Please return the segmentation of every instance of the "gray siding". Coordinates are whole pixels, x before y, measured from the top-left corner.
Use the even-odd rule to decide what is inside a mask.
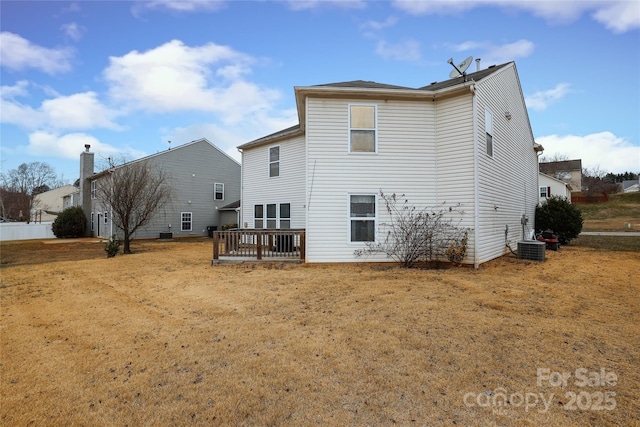
[[[206,140],[199,140],[141,159],[169,174],[173,190],[173,198],[171,202],[156,213],[150,223],[135,232],[133,238],[158,238],[160,232],[172,232],[174,237],[207,236],[207,226],[215,226],[219,228],[223,225],[221,216],[217,209],[240,199],[240,165],[234,160]],[[181,231],[181,212],[192,212],[192,230],[188,231]],[[220,201],[214,200],[214,183],[224,183],[224,200]],[[100,236],[108,237],[111,229],[111,224],[100,221]],[[93,200],[92,207],[93,212],[108,212],[108,208],[101,206],[97,200]],[[99,232],[94,224],[94,236]],[[104,184],[105,180],[101,179],[99,184]],[[94,221],[98,219],[96,213]]]

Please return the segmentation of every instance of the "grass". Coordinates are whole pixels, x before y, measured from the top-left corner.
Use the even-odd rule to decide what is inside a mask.
[[[1,269],[0,423],[4,425],[183,425],[475,425],[528,426],[639,425],[640,349],[637,326],[640,322],[640,284],[635,280],[640,263],[635,252],[599,252],[590,248],[568,246],[557,252],[548,252],[545,264],[502,257],[477,269],[407,270],[380,264],[315,265],[256,263],[210,266],[211,242],[207,240],[198,242],[136,242],[135,254],[107,259],[101,243],[68,243],[67,257],[77,250],[82,256],[65,261],[57,245],[1,245],[2,255],[14,260]],[[603,392],[613,392],[616,406],[607,410],[578,409],[571,401],[571,392],[596,401]],[[594,375],[602,370],[616,374],[618,381],[593,387],[577,386],[575,371],[581,367]],[[538,385],[537,369],[571,373],[567,387],[554,387],[547,380]],[[523,406],[517,394],[547,398],[551,405]],[[479,406],[505,390],[510,404]]]
[[[615,251],[640,252],[640,237],[634,236],[624,236],[582,235],[570,242],[571,246],[590,248],[601,251]]]
[[[576,203],[584,218],[583,231],[640,231],[640,193],[623,193],[619,194],[610,195],[607,202],[585,203]],[[626,228],[625,224],[630,224]]]

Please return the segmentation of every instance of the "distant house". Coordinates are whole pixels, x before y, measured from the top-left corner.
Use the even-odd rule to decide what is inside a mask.
[[[224,224],[237,223],[237,209],[228,209],[229,205],[240,200],[240,164],[207,140],[201,139],[118,166],[116,168],[125,168],[134,163],[144,161],[161,169],[169,175],[174,194],[172,202],[158,211],[148,225],[136,232],[133,238],[158,238],[161,233],[172,233],[173,237],[208,236],[208,227],[220,228]],[[88,235],[106,238],[118,233],[113,224],[109,206],[105,206],[97,196],[97,187],[108,184],[108,171],[94,173],[94,154],[86,147],[86,151],[81,153],[80,166],[80,204],[87,216]]]
[[[571,188],[571,192],[578,193],[582,191],[582,166],[581,159],[574,159],[576,160],[571,160],[548,162],[540,162],[539,167],[539,171],[544,174],[560,180],[568,184]]]
[[[78,188],[72,185],[64,185],[64,186],[44,192],[35,196],[31,214],[32,221],[41,222],[45,222],[54,221],[58,214],[68,207],[73,206],[74,197],[77,197],[79,190]]]
[[[460,226],[471,229],[465,263],[477,265],[507,253],[506,243],[514,244],[534,229],[534,213],[538,198],[538,153],[543,148],[534,141],[515,63],[511,62],[419,88],[411,88],[365,81],[356,81],[294,88],[300,124],[239,146],[242,153],[242,191],[241,224],[243,228],[304,228],[306,232],[306,261],[314,262],[387,261],[386,255],[357,258],[353,251],[384,238],[379,226],[390,219],[379,196],[380,192],[402,194],[415,206],[458,206],[465,212],[457,218]]]
[[[539,173],[538,184],[539,182],[539,202],[542,203],[552,196],[562,197],[571,202],[571,189],[570,185],[563,181],[542,173]]]
[[[622,189],[624,193],[627,193],[636,192],[640,191],[640,180],[624,180],[622,183]]]

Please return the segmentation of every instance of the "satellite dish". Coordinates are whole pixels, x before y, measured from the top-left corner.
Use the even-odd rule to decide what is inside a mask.
[[[449,77],[451,78],[455,78],[460,76],[463,75],[468,68],[471,64],[473,60],[473,56],[469,56],[463,61],[459,64],[457,66],[453,64],[453,60],[452,58],[448,60],[448,63],[452,65],[455,68],[450,72]]]

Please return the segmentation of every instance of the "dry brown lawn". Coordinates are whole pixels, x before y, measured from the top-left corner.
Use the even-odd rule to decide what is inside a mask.
[[[387,264],[315,265],[259,263],[210,266],[211,240],[191,242],[133,242],[135,254],[106,259],[102,244],[82,242],[56,245],[30,244],[2,244],[0,343],[0,424],[9,426],[32,425],[314,425],[640,426],[640,257],[634,252],[603,252],[572,246],[548,254],[547,262],[539,263],[503,257],[477,269],[405,270]],[[568,373],[564,387],[558,374]]]

